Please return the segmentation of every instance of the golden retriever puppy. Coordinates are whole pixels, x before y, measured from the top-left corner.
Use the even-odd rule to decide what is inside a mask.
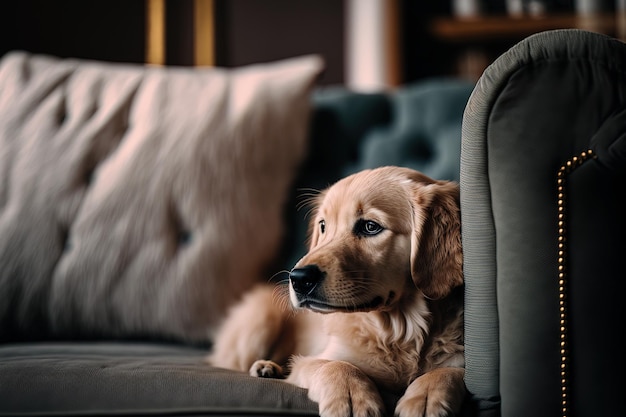
[[[385,167],[350,175],[321,193],[314,201],[308,253],[295,265],[283,290],[260,286],[247,295],[231,312],[217,336],[210,362],[216,366],[251,372],[252,376],[283,378],[288,382],[307,389],[310,398],[319,403],[319,412],[322,417],[380,416],[386,413],[379,389],[401,395],[395,409],[397,416],[451,416],[460,410],[465,395],[464,374],[462,260],[458,186],[454,183],[434,180],[416,171],[397,167]]]

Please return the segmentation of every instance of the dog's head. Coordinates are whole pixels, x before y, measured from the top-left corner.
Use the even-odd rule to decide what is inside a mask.
[[[416,171],[394,166],[359,172],[342,180],[320,194],[315,202],[310,227],[310,240],[309,251],[296,265],[290,274],[290,300],[295,307],[305,307],[319,312],[384,310],[392,308],[411,291],[420,290],[427,298],[436,299],[445,297],[453,288],[463,283],[458,186],[454,183],[434,180]]]

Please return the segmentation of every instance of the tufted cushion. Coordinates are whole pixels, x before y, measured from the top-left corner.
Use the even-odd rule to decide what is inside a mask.
[[[322,66],[317,56],[235,70],[151,68],[56,59],[17,53],[5,57],[0,65],[0,280],[0,339],[53,336],[149,336],[206,341],[231,301],[258,279],[267,279],[263,269],[274,254],[281,237],[283,202],[305,150],[310,90]]]
[[[434,178],[458,181],[459,177],[460,142],[463,110],[474,85],[460,80],[442,79],[407,86],[391,96],[392,123],[383,128],[373,129],[365,138],[361,147],[361,157],[359,163],[353,167],[354,171],[386,165],[406,166],[421,171]]]

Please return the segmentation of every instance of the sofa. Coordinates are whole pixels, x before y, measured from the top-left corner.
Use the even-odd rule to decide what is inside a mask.
[[[458,180],[462,113],[474,85],[454,79],[434,79],[386,93],[357,93],[341,87],[322,87],[316,82],[323,74],[323,62],[316,55],[234,69],[154,67],[65,59],[15,52],[5,55],[0,64],[0,348],[0,415],[317,415],[317,407],[301,388],[209,366],[205,361],[216,329],[233,303],[256,282],[280,281],[306,249],[306,210],[297,210],[311,190],[321,190],[345,175],[369,167],[392,164],[411,166],[440,178]]]
[[[462,414],[469,416],[626,416],[620,341],[624,339],[624,273],[626,178],[626,46],[612,38],[581,31],[567,30],[536,34],[512,48],[489,67],[476,85],[453,79],[424,80],[391,92],[363,94],[340,88],[316,87],[324,65],[317,56],[230,70],[141,67],[10,53],[0,62],[0,410],[0,415],[317,415],[317,407],[299,387],[208,366],[204,361],[215,330],[231,305],[256,282],[283,281],[292,264],[306,249],[306,209],[297,210],[306,196],[357,170],[383,165],[407,165],[436,178],[460,181],[465,280],[466,403]],[[391,412],[396,398],[385,395]]]

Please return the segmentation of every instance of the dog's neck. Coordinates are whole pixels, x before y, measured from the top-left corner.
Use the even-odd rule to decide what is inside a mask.
[[[398,301],[397,305],[388,310],[376,311],[369,313],[372,319],[376,321],[382,326],[393,329],[387,336],[386,344],[409,343],[414,342],[418,348],[422,346],[427,335],[429,327],[430,312],[427,301],[421,293],[412,291],[411,294]]]

